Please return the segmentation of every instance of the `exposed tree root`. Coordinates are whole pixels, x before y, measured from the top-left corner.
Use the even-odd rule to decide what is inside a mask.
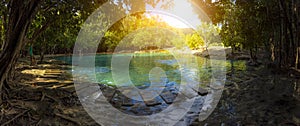
[[[24,66],[16,70],[16,74],[17,78],[12,82],[13,87],[9,90],[9,94],[1,96],[5,98],[4,103],[0,105],[0,125],[13,125],[11,126],[20,125],[82,125],[91,123],[97,125],[93,120],[84,110],[80,103],[78,98],[74,92],[75,89],[67,89],[63,87],[51,88],[41,85],[39,87],[27,84],[27,82],[31,82],[35,83],[36,79],[40,77],[38,76],[23,73],[20,71],[27,70],[31,70],[31,67],[26,68],[26,64]],[[59,65],[51,64],[47,68],[39,66],[33,69],[61,69]],[[66,80],[70,80],[72,76],[59,75],[59,79]],[[4,89],[1,93],[7,91]]]
[[[81,124],[81,123],[70,117],[57,113],[54,114],[59,117],[68,121],[70,121],[80,126]]]
[[[7,125],[12,122],[16,119],[22,116],[31,110],[29,109],[26,110],[19,114],[15,116],[15,117],[8,121],[0,125],[3,126]]]

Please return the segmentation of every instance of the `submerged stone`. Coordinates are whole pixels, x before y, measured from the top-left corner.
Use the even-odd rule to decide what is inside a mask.
[[[177,95],[170,92],[164,92],[160,94],[160,95],[167,104],[169,104],[173,103],[173,102],[175,99]]]
[[[171,87],[176,85],[177,83],[172,81],[172,82],[167,83],[165,86],[167,87]]]
[[[96,67],[95,70],[96,73],[106,73],[110,72],[110,69],[106,67]]]
[[[169,65],[173,65],[177,64],[177,60],[173,59],[174,60],[157,60],[156,62],[163,64]]]

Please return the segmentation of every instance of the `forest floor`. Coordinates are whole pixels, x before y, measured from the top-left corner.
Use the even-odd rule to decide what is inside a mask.
[[[300,126],[300,73],[295,70],[290,70],[278,72],[267,69],[262,67],[248,67],[246,71],[228,71],[225,89],[221,99],[217,107],[211,115],[205,121],[199,122],[197,120],[190,125],[206,125],[210,126],[226,124],[227,125],[283,125]],[[8,97],[7,104],[1,105],[1,111],[0,124],[3,125],[88,125],[98,125],[86,112],[83,108],[76,94],[71,74],[67,72],[72,67],[62,62],[46,58],[44,63],[33,66],[29,66],[29,60],[20,60],[16,69],[15,78],[11,84],[12,88]]]
[[[14,79],[11,83],[12,88],[8,97],[7,104],[1,106],[1,113],[0,122],[1,126],[4,125],[9,125],[13,126],[20,125],[52,125],[56,126],[61,125],[98,125],[85,111],[80,103],[76,94],[75,88],[73,83],[71,74],[65,71],[71,69],[70,66],[59,61],[48,59],[46,58],[44,63],[34,66],[30,66],[30,61],[22,59],[19,62],[17,66]]]

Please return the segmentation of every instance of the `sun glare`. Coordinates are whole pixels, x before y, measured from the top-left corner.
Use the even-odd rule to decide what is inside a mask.
[[[180,28],[188,28],[189,26],[181,21],[173,17],[169,16],[161,15],[161,18],[167,23],[171,26],[173,27]]]
[[[177,28],[188,28],[189,26],[179,19],[174,16],[171,16],[162,14],[158,14],[154,12],[155,13],[151,13],[145,16],[149,17],[153,16],[154,17],[159,17],[160,20],[167,23],[169,26]]]
[[[173,6],[168,9],[162,9],[162,7],[160,5],[163,3],[157,4],[159,5],[154,8],[151,6],[146,6],[147,10],[155,10],[158,12],[162,12],[171,13],[167,15],[166,15],[162,13],[158,13],[154,12],[150,14],[152,15],[157,15],[162,18],[162,20],[169,24],[171,26],[177,28],[189,28],[192,26],[190,25],[195,26],[195,24],[199,24],[200,22],[200,21],[197,14],[194,12],[191,3],[187,1],[189,0],[174,0],[174,6]],[[182,20],[179,19],[177,18],[179,17],[182,19]],[[172,15],[176,15],[177,16],[172,16]],[[185,21],[181,21],[184,20],[186,21],[184,22]],[[190,24],[185,24],[188,23]]]

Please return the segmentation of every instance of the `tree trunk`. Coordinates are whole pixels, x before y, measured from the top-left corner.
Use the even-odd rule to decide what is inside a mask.
[[[253,66],[257,66],[258,64],[256,55],[252,48],[250,48],[249,52],[250,50],[250,60],[248,61],[248,65]]]
[[[42,48],[40,52],[40,63],[43,63],[44,55],[44,49],[45,51],[43,44],[42,47],[40,48]]]
[[[44,57],[44,52],[42,51],[41,53],[40,62],[43,63]]]
[[[9,14],[8,25],[6,31],[5,43],[4,48],[0,55],[0,93],[0,104],[4,103],[3,102],[3,99],[5,95],[3,89],[6,90],[5,88],[8,83],[8,79],[11,78],[10,73],[14,71],[11,71],[15,64],[19,55],[19,53],[24,44],[25,44],[24,39],[28,31],[30,25],[37,11],[37,9],[41,1],[42,0],[29,0],[20,2],[19,0],[11,0],[8,7],[10,7],[9,10]]]
[[[299,59],[299,54],[300,48],[298,46],[296,53],[297,51],[296,56],[295,69],[298,69],[298,65],[299,61],[298,63]]]
[[[284,17],[282,12],[283,12],[282,6],[281,5],[279,1],[280,13],[280,33],[279,38],[280,38],[278,46],[278,55],[279,53],[278,58],[279,59],[278,66],[276,67],[281,68],[282,66],[282,49],[284,41]]]
[[[6,42],[2,42],[0,49],[0,52],[3,51],[5,43]]]

